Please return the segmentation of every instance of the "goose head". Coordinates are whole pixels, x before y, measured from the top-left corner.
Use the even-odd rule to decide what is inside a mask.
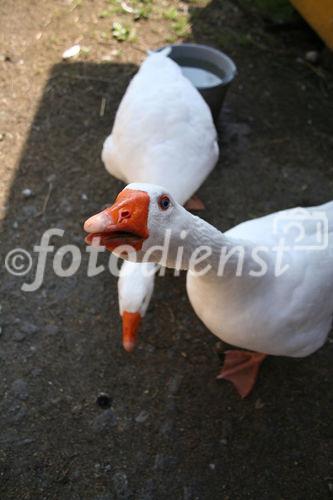
[[[122,320],[122,340],[124,349],[129,352],[133,351],[137,340],[139,326],[142,318],[144,317],[150,302],[154,287],[155,272],[157,268],[155,264],[148,263],[144,264],[139,264],[129,261],[124,261],[119,276],[118,287],[119,310]]]
[[[132,351],[136,343],[139,325],[147,310],[153,292],[155,275],[158,266],[154,263],[159,261],[152,252],[148,260],[145,259],[147,249],[163,243],[164,229],[172,225],[171,213],[175,210],[176,204],[171,195],[162,187],[143,184],[129,184],[117,197],[114,204],[101,212],[89,218],[84,225],[84,229],[88,234],[85,241],[89,244],[99,243],[125,260],[120,272],[118,283],[119,311],[122,318],[122,329],[123,347],[128,351]],[[133,253],[135,258],[133,263]]]
[[[154,262],[173,268],[179,246],[184,246],[184,236],[188,231],[190,220],[193,216],[174,200],[171,194],[162,187],[148,184],[132,183],[122,190],[112,206],[91,217],[85,222],[84,229],[89,233],[85,240],[87,244],[92,244],[97,237],[98,242],[112,252],[121,257],[131,261],[134,256],[135,262]]]

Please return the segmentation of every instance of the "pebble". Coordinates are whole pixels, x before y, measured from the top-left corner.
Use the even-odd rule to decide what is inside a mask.
[[[46,179],[46,181],[49,183],[53,183],[56,179],[56,175],[54,174],[49,175]]]
[[[67,49],[63,52],[62,57],[64,59],[68,59],[76,56],[79,54],[81,49],[80,44],[77,44]]]
[[[11,62],[12,60],[10,56],[8,54],[0,53],[0,61],[3,62]]]
[[[260,398],[256,400],[255,405],[255,409],[262,409],[265,405],[265,404]]]
[[[112,410],[111,409],[107,409],[97,416],[94,420],[92,425],[95,432],[100,432],[108,428],[116,426],[117,422],[117,420]]]
[[[103,392],[102,392],[97,396],[96,400],[96,404],[100,407],[104,409],[109,408],[112,404],[112,398],[105,393]]]
[[[30,438],[26,438],[19,442],[20,445],[28,445],[33,443],[34,441],[34,439]]]
[[[51,324],[49,324],[45,326],[45,332],[46,334],[51,336],[56,335],[59,331],[59,327],[58,329],[57,325]]]
[[[140,500],[154,500],[154,498],[156,498],[155,490],[156,488],[155,483],[153,479],[148,479],[142,491],[141,491],[139,496]]]
[[[82,409],[83,408],[81,404],[77,404],[75,405],[74,405],[71,411],[72,411],[72,414],[76,415],[80,413],[81,413]]]
[[[182,379],[183,379],[183,375],[179,374],[169,379],[169,380],[167,384],[168,390],[170,394],[176,394],[178,391],[180,387]]]
[[[22,194],[24,198],[29,198],[33,196],[33,192],[30,188],[26,188],[22,190]]]
[[[37,214],[37,210],[35,206],[31,205],[26,205],[22,207],[22,211],[24,215],[24,216],[29,217],[27,218],[33,217]]]
[[[35,324],[25,321],[20,323],[20,331],[28,335],[32,335],[38,332],[38,328]]]
[[[166,435],[170,434],[173,430],[174,426],[172,421],[170,420],[168,420],[164,422],[163,423],[160,427],[160,433],[164,435]]]
[[[178,463],[177,458],[173,456],[166,456],[159,454],[157,454],[155,458],[154,469],[162,469],[174,466]]]
[[[113,57],[109,54],[105,54],[107,55],[102,56],[101,60],[105,62],[109,62],[113,60]]]
[[[36,367],[32,369],[31,374],[33,377],[37,377],[42,373],[42,369],[37,367]]]
[[[21,400],[25,400],[27,399],[29,394],[28,391],[28,386],[26,382],[22,379],[18,379],[12,383],[11,388],[11,392],[14,397]]]
[[[17,331],[13,334],[13,338],[15,342],[23,342],[21,341],[25,340],[26,336],[23,332]]]
[[[13,334],[13,338],[15,342],[21,342],[25,340],[27,336],[31,336],[37,333],[38,331],[38,327],[32,323],[24,321],[25,322],[19,322],[18,320],[19,326],[19,330],[17,331]]]
[[[19,406],[13,409],[12,410],[14,414],[13,419],[12,417],[13,422],[18,422],[25,418],[27,414],[27,410],[25,406]]]
[[[128,490],[128,482],[127,475],[123,472],[119,471],[113,475],[112,480],[116,496],[116,498],[120,499],[124,499],[129,497],[130,494]]]
[[[314,64],[318,63],[319,59],[319,54],[317,51],[313,50],[306,52],[305,57],[306,61],[310,62],[310,63]]]
[[[146,411],[144,410],[139,413],[139,414],[135,419],[136,422],[139,423],[143,423],[148,419],[149,415],[150,414]]]

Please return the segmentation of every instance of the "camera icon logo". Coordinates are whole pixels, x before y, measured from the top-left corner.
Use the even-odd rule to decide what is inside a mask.
[[[281,213],[276,215],[273,222],[273,234],[280,236],[279,242],[283,243],[284,249],[304,250],[308,251],[323,250],[328,248],[329,225],[327,216],[325,212],[313,209],[295,208],[285,213]]]

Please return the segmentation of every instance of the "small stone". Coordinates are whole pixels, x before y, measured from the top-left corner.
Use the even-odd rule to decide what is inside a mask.
[[[18,379],[12,383],[11,388],[11,392],[15,398],[17,398],[21,400],[26,400],[28,397],[28,386],[26,382],[22,379]]]
[[[14,221],[12,225],[12,226],[13,229],[17,229],[18,227],[18,222],[16,221]]]
[[[3,62],[12,62],[12,60],[10,56],[8,54],[0,53],[0,61]]]
[[[32,335],[38,332],[38,328],[35,324],[25,321],[20,324],[20,331],[27,335]]]
[[[255,409],[261,409],[265,406],[265,402],[264,404],[260,398],[256,400],[255,405]]]
[[[59,327],[58,329],[57,325],[51,324],[47,324],[49,325],[46,325],[44,330],[46,334],[51,336],[56,335],[59,331]]]
[[[25,406],[20,406],[17,410],[17,411],[14,416],[13,419],[14,422],[18,422],[25,418],[27,414],[27,410]]]
[[[209,467],[211,470],[215,470],[216,466],[214,463],[210,463],[209,466]]]
[[[170,420],[166,420],[160,427],[160,433],[164,435],[166,435],[170,434],[173,430],[174,426],[172,421]]]
[[[49,183],[53,183],[56,179],[56,175],[54,174],[49,175],[46,179],[46,181]]]
[[[80,53],[81,48],[79,44],[77,44],[69,48],[63,52],[62,57],[63,59],[67,59],[72,58],[76,56]]]
[[[31,205],[25,205],[22,207],[22,211],[25,217],[29,218],[34,217],[37,213],[37,209],[35,206]]]
[[[129,494],[128,487],[128,482],[127,475],[123,472],[118,472],[113,475],[112,479],[113,485],[115,490],[116,498],[123,499],[128,498]]]
[[[13,338],[15,342],[21,342],[25,340],[26,336],[23,332],[17,331],[13,334]]]
[[[97,416],[93,422],[93,428],[95,432],[99,432],[103,431],[107,428],[116,426],[117,422],[117,420],[112,410],[111,409],[107,409]]]
[[[307,61],[313,64],[317,64],[319,60],[319,54],[317,51],[313,50],[306,52],[305,57],[306,61]]]
[[[168,390],[170,394],[176,394],[178,391],[180,387],[183,376],[182,377],[181,373],[170,379],[169,380],[167,384]]]
[[[88,196],[84,193],[82,193],[81,196],[81,198],[83,201],[87,201],[88,200]]]
[[[214,348],[216,353],[220,354],[224,353],[225,349],[224,343],[220,341],[219,341],[215,343]]]
[[[166,456],[159,454],[155,457],[154,469],[162,469],[175,466],[177,463],[177,458],[173,456]]]
[[[34,441],[34,439],[30,438],[26,438],[22,440],[22,442],[21,440],[19,444],[22,445],[28,445],[33,443]]]
[[[24,198],[29,198],[33,196],[33,192],[30,188],[26,188],[22,190],[22,194]]]
[[[139,414],[135,419],[136,422],[139,423],[143,423],[148,419],[149,415],[150,414],[146,411],[144,410],[139,413]]]
[[[109,54],[105,54],[107,55],[103,55],[101,59],[101,60],[105,62],[109,62],[113,60],[113,57]]]
[[[41,372],[42,374],[42,369],[37,367],[36,367],[32,369],[31,374],[33,377],[37,377],[40,376]]]
[[[80,404],[75,404],[77,405],[73,406],[72,410],[72,414],[76,415],[80,413],[81,413],[82,409],[82,405]]]
[[[112,404],[112,398],[105,393],[103,392],[97,396],[96,403],[98,406],[104,409],[110,408],[110,407]]]

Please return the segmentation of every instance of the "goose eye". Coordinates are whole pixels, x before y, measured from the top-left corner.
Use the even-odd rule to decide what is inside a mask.
[[[170,206],[171,202],[168,196],[166,195],[161,195],[158,201],[159,207],[163,210],[167,210]]]

